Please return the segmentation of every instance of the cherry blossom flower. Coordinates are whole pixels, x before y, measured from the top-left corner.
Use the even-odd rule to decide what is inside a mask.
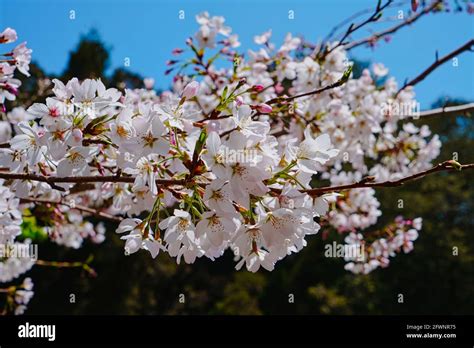
[[[133,190],[139,190],[146,187],[150,190],[153,195],[156,195],[158,191],[156,185],[157,173],[155,169],[153,158],[150,156],[146,157],[141,157],[138,161],[135,169],[131,168],[128,168],[124,171],[129,174],[136,174],[136,178],[133,186]]]
[[[254,38],[254,42],[257,44],[262,45],[266,44],[269,40],[272,34],[272,30],[271,29],[267,31],[260,35],[255,36]]]
[[[298,148],[293,150],[292,156],[296,159],[298,167],[303,171],[310,173],[317,173],[318,164],[324,164],[339,153],[339,150],[332,148],[330,138],[327,134],[323,134],[315,138],[313,138],[309,128],[306,128],[304,134],[305,136],[305,140],[301,142]]]
[[[30,76],[29,71],[29,65],[31,61],[31,56],[32,50],[26,47],[26,42],[24,42],[16,47],[13,51],[13,56],[15,60],[15,64],[18,70],[23,74],[27,76]]]
[[[73,175],[86,175],[90,174],[90,169],[88,165],[90,158],[94,154],[94,149],[86,147],[78,146],[76,147],[72,147],[61,161],[59,161],[57,168],[57,174],[61,177]]]
[[[1,34],[0,32],[0,43],[5,44],[9,43],[14,42],[17,40],[17,34],[15,30],[11,28],[7,27]]]
[[[197,81],[193,81],[186,85],[186,86],[183,91],[183,97],[190,99],[191,98],[197,95],[197,94],[199,90],[199,84]]]
[[[43,160],[46,149],[37,131],[33,129],[30,125],[24,122],[22,122],[17,125],[23,134],[17,135],[10,140],[11,148],[15,150],[25,151],[28,163],[32,166],[38,163]]]

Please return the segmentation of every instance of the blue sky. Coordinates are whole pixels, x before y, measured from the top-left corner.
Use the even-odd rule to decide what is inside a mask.
[[[76,47],[81,34],[86,34],[92,28],[97,28],[102,40],[111,48],[111,68],[123,66],[125,57],[129,57],[131,62],[130,70],[155,78],[157,86],[167,88],[171,78],[164,76],[166,60],[171,58],[171,50],[176,47],[184,47],[184,41],[198,29],[194,16],[205,9],[212,15],[226,16],[226,22],[239,36],[242,43],[241,49],[255,48],[253,36],[272,28],[274,42],[280,45],[286,32],[302,35],[311,42],[326,35],[335,24],[359,10],[374,6],[376,0],[232,0],[31,0],[0,0],[0,29],[9,26],[16,29],[22,41],[26,41],[33,50],[33,58],[49,73],[60,73],[65,68],[69,52]],[[393,38],[391,44],[383,44],[374,50],[359,47],[351,52],[354,57],[373,62],[382,62],[401,83],[407,78],[413,78],[433,62],[436,49],[441,57],[474,37],[474,17],[464,13],[445,13],[426,16],[411,27],[402,29]],[[474,100],[474,54],[468,52],[458,57],[459,64],[456,68],[449,63],[440,68],[417,86],[416,93],[422,109],[429,108],[431,103],[440,96],[445,95]],[[394,22],[371,26],[375,29],[395,24]],[[180,10],[185,10],[185,20],[179,20],[178,14]],[[288,20],[288,13],[292,9],[296,17],[292,20]],[[369,31],[363,28],[358,37],[369,35]],[[75,11],[75,20],[69,18],[71,9]],[[390,16],[396,14],[391,10],[384,15]]]

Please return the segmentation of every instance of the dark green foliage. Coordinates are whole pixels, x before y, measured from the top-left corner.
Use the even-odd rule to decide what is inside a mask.
[[[117,68],[112,75],[110,79],[110,86],[114,86],[122,89],[127,88],[131,89],[143,87],[143,78],[139,75],[128,71],[122,68]]]
[[[87,35],[82,37],[76,50],[70,53],[68,65],[63,75],[66,80],[76,77],[81,80],[88,78],[102,78],[109,62],[109,54],[108,50],[100,40],[99,36],[96,30],[92,29]]]
[[[36,218],[33,214],[32,216],[30,211],[23,211],[23,221],[21,225],[21,233],[20,240],[26,239],[30,239],[34,243],[42,242],[48,239],[47,234],[41,226],[38,226]]]

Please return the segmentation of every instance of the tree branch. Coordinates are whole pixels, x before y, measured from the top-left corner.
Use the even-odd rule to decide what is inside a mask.
[[[441,0],[437,0],[430,5],[425,8],[421,11],[415,14],[408,18],[404,21],[392,27],[380,32],[371,35],[367,37],[344,45],[346,50],[349,50],[364,44],[374,42],[385,36],[389,35],[394,33],[400,29],[417,21],[418,19],[432,11],[435,8],[443,1]]]
[[[321,88],[311,91],[300,94],[287,97],[277,97],[272,99],[265,102],[265,104],[271,105],[271,104],[287,102],[291,101],[295,99],[312,95],[316,95],[324,92],[328,90],[336,88],[341,86],[348,81],[349,78],[352,71],[352,66],[348,66],[350,67],[345,71],[340,79],[333,83]]]
[[[461,165],[454,161],[450,160],[441,163],[427,170],[393,181],[392,180],[381,182],[373,182],[374,178],[372,177],[367,177],[358,182],[351,184],[332,186],[302,190],[299,191],[313,196],[317,196],[325,193],[341,191],[359,188],[395,187],[400,186],[409,181],[415,180],[430,174],[438,172],[458,170],[466,169],[464,170],[474,169],[474,163]],[[281,189],[272,189],[272,192],[281,193]]]
[[[346,45],[345,40],[347,38],[356,31],[369,23],[374,22],[381,18],[383,10],[391,4],[394,0],[389,0],[383,5],[381,5],[381,0],[379,0],[376,8],[373,14],[367,19],[361,23],[357,25],[353,23],[349,26],[345,33],[335,46],[328,50],[322,46],[321,47],[322,52],[318,52],[318,55],[322,54],[320,58],[323,59],[329,54],[338,48],[338,47]]]
[[[463,115],[470,116],[474,115],[474,103],[470,103],[468,104],[445,107],[428,110],[420,112],[419,117],[432,117],[441,115],[446,116],[456,116],[461,114]]]
[[[410,81],[404,84],[404,85],[397,93],[397,95],[404,89],[409,86],[413,86],[425,79],[426,77],[438,67],[459,54],[465,51],[472,51],[471,47],[474,46],[474,39],[472,39],[457,49],[446,55],[440,59],[437,57],[434,63],[429,66],[429,67],[416,77]]]
[[[63,201],[57,201],[49,200],[38,198],[22,198],[19,203],[49,204],[56,205],[61,205],[77,210],[89,213],[97,217],[105,219],[110,221],[117,222],[121,222],[123,218],[102,212],[95,209],[80,205],[74,204],[70,204]]]
[[[466,116],[470,116],[474,115],[474,103],[470,103],[466,104],[439,108],[428,110],[423,111],[418,115],[409,119],[405,119],[408,120],[416,119],[426,117],[447,116],[445,117],[462,115]],[[283,128],[270,134],[271,135],[277,137],[288,134],[288,129],[284,127]]]
[[[430,174],[445,171],[451,171],[455,170],[459,171],[464,170],[474,169],[474,163],[462,165],[452,160],[447,160],[427,170],[396,180],[391,180],[380,182],[374,182],[374,177],[367,177],[356,183],[300,190],[300,192],[309,194],[314,197],[326,193],[342,191],[353,189],[362,188],[395,187],[404,185],[407,182],[416,180]],[[74,205],[61,201],[53,201],[41,199],[26,198],[22,198],[20,203],[58,204],[89,213],[98,217],[110,220],[116,222],[120,222],[122,218],[98,211],[95,209],[80,205]],[[107,178],[112,182],[116,182],[117,177],[76,177],[62,178],[48,177],[48,180],[61,180],[58,182],[85,182],[85,180],[96,180],[100,178],[103,183],[103,179]],[[36,180],[39,176],[34,175],[22,174],[0,173],[0,177],[5,176],[9,178],[25,180]],[[165,181],[170,184],[183,184],[185,180],[157,180],[157,184],[160,181]],[[277,194],[281,194],[282,189],[272,188],[271,191]],[[120,178],[123,179],[135,179],[133,178]]]
[[[323,44],[329,41],[335,35],[338,30],[347,24],[351,23],[353,21],[359,17],[363,15],[374,11],[373,7],[372,7],[361,10],[355,13],[342,21],[333,27],[323,40],[322,42]],[[388,6],[389,7],[397,7],[405,4],[407,2],[405,1],[401,1]]]
[[[94,277],[98,276],[97,275],[97,274],[94,269],[93,269],[85,262],[76,262],[56,261],[36,260],[34,265],[50,267],[63,268],[81,268],[85,271],[90,275]]]
[[[0,173],[0,179],[13,180],[28,180],[33,181],[44,182],[49,184],[62,183],[89,183],[100,182],[123,183],[132,183],[135,181],[135,177],[109,176],[78,176],[62,177],[46,176],[34,174],[20,173]],[[156,185],[184,185],[188,182],[187,180],[169,179],[160,179],[156,180]]]

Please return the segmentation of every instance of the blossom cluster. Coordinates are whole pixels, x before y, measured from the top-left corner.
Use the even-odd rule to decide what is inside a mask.
[[[34,295],[34,291],[33,290],[34,284],[30,277],[26,277],[21,285],[15,289],[14,301],[16,305],[14,310],[15,315],[20,315],[24,313],[27,308],[27,306],[31,300]]]
[[[18,242],[16,239],[21,233],[22,214],[20,210],[20,201],[14,194],[9,187],[3,186],[4,181],[0,179],[0,246],[3,251],[9,248],[18,248],[27,247],[28,241],[24,242]],[[0,282],[8,282],[18,277],[33,267],[34,261],[29,258],[8,257],[0,263]],[[4,258],[3,252],[0,259]]]
[[[16,315],[22,315],[25,311],[34,294],[33,288],[34,284],[31,278],[28,277],[23,280],[22,284],[18,285],[13,285],[6,289],[0,289],[2,293],[6,294],[6,302],[2,312],[0,313],[4,315],[10,312],[14,313]]]
[[[251,120],[256,111],[242,101],[234,101],[227,106],[232,114],[227,120],[236,129],[227,136],[221,136],[216,126],[196,126],[203,118],[193,101],[199,89],[197,82],[190,82],[178,96],[169,96],[166,101],[149,103],[131,103],[115,89],[106,89],[100,81],[88,80],[81,83],[74,79],[65,85],[57,80],[53,80],[55,97],[47,98],[46,104],[34,104],[27,110],[40,121],[33,124],[20,122],[18,126],[20,133],[11,139],[9,149],[5,149],[0,160],[13,173],[32,173],[63,178],[73,176],[103,176],[108,172],[114,176],[135,177],[132,183],[96,184],[100,194],[92,190],[74,196],[78,200],[93,202],[101,206],[110,200],[110,212],[132,215],[120,223],[117,232],[124,234],[126,252],[130,254],[141,248],[148,250],[155,257],[161,249],[189,263],[204,255],[211,258],[219,257],[229,247],[245,262],[249,270],[257,270],[260,264],[271,270],[276,261],[306,245],[305,235],[317,233],[319,226],[313,218],[324,213],[313,198],[298,191],[297,187],[309,188],[309,182],[317,167],[337,155],[327,135],[314,136],[308,127],[304,140],[299,145],[293,144],[284,149],[279,148],[267,122]],[[53,200],[49,184],[25,180],[10,186],[18,196]],[[187,184],[180,188],[159,186],[159,180],[184,180]],[[160,210],[172,208],[178,200],[180,209],[173,209],[173,215],[160,221]],[[231,95],[252,88],[244,83],[238,83]],[[62,183],[56,185],[70,192],[73,184]],[[76,223],[76,230],[84,230],[69,214],[68,223]],[[68,226],[59,224],[63,234]],[[58,230],[53,229],[51,235],[54,240]],[[145,219],[132,217],[147,214]],[[231,153],[235,156],[222,156]]]
[[[0,166],[19,178],[0,183],[0,239],[13,243],[20,233],[21,209],[30,209],[53,242],[78,249],[86,239],[98,244],[105,239],[105,227],[89,217],[95,215],[112,217],[119,222],[116,231],[124,241],[125,255],[144,249],[154,258],[161,252],[167,253],[179,262],[192,263],[201,256],[215,260],[228,250],[234,254],[237,268],[273,270],[278,261],[303,249],[307,244],[306,237],[325,229],[347,234],[345,242],[351,245],[364,245],[367,253],[365,262],[349,260],[345,268],[356,273],[367,273],[376,268],[386,266],[395,253],[410,251],[421,227],[421,220],[396,219],[394,225],[382,230],[376,240],[369,243],[364,232],[377,223],[382,211],[373,189],[365,188],[315,195],[310,190],[312,186],[351,184],[369,178],[376,181],[393,180],[427,169],[438,154],[441,142],[426,126],[417,127],[408,119],[414,116],[403,110],[416,104],[412,87],[398,92],[397,84],[383,65],[377,64],[356,77],[351,74],[351,63],[343,47],[331,42],[327,49],[309,48],[301,38],[288,34],[279,47],[271,41],[271,30],[255,37],[259,49],[240,54],[238,37],[224,23],[224,18],[203,13],[197,16],[199,31],[186,41],[186,47],[173,50],[174,59],[168,62],[168,74],[175,72],[172,90],[158,93],[153,88],[153,80],[146,78],[142,89],[107,88],[101,80],[53,80],[52,94],[43,102],[12,110],[8,115],[13,130],[5,135],[8,145],[0,149]],[[0,97],[11,100],[19,83],[12,76],[15,67],[27,75],[30,50],[23,46],[11,55],[14,59],[0,66]],[[17,36],[8,28],[0,36],[0,42],[11,42]],[[32,264],[19,269],[0,281],[8,281],[27,270]],[[4,268],[13,260],[0,262]]]
[[[344,239],[347,244],[361,247],[364,246],[364,254],[361,260],[351,257],[345,257],[346,262],[345,269],[357,274],[360,273],[366,274],[379,267],[388,267],[390,261],[389,258],[394,256],[403,249],[403,253],[408,253],[413,250],[413,241],[418,238],[418,231],[420,231],[422,226],[422,219],[418,218],[411,220],[406,220],[399,216],[392,225],[387,227],[388,236],[376,239],[371,242],[365,241],[361,233],[351,233]]]
[[[11,101],[15,99],[18,92],[18,89],[21,85],[21,81],[13,77],[16,69],[26,76],[30,76],[29,71],[29,66],[31,59],[32,50],[26,47],[26,41],[17,46],[10,52],[0,55],[3,56],[0,63],[0,106],[3,112],[6,110],[4,105],[5,99]],[[15,30],[11,28],[7,28],[2,32],[0,34],[0,44],[7,44],[15,42],[17,39],[17,34]]]

